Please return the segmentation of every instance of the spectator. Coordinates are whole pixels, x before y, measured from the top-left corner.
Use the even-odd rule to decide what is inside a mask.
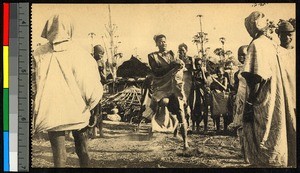
[[[227,128],[229,124],[228,109],[227,110],[228,99],[228,95],[226,95],[226,91],[228,90],[227,83],[228,83],[227,79],[224,75],[224,68],[222,67],[218,67],[216,71],[217,74],[217,78],[213,78],[213,81],[210,87],[212,92],[212,116],[215,121],[218,134],[220,131],[220,119],[221,115],[223,116],[224,124],[224,131],[227,131]]]
[[[249,46],[244,69],[242,76],[246,79],[247,85],[249,88],[249,95],[246,102],[245,109],[253,110],[243,114],[243,126],[245,137],[245,148],[246,154],[249,160],[250,164],[258,166],[281,167],[291,166],[292,160],[296,159],[289,154],[291,143],[294,147],[296,144],[295,111],[295,104],[291,99],[290,82],[286,78],[286,73],[279,54],[278,53],[278,46],[265,35],[268,28],[267,19],[263,13],[256,11],[250,14],[245,20],[245,26],[249,34],[253,39]]]
[[[193,97],[194,95],[192,91],[193,91],[193,77],[192,79],[193,73],[193,61],[192,57],[188,56],[187,55],[188,48],[186,44],[183,43],[178,46],[179,58],[180,59],[184,62],[185,66],[183,74],[183,79],[184,83],[183,87],[186,100],[185,106],[186,118],[188,127],[189,129],[189,123],[191,110],[193,109],[193,102],[194,98]]]
[[[62,15],[53,15],[46,23],[41,36],[49,41],[33,52],[35,68],[34,74],[36,93],[34,104],[33,126],[35,132],[48,131],[49,139],[51,144],[53,155],[54,167],[65,167],[67,154],[65,144],[65,131],[72,130],[75,144],[75,150],[79,158],[80,167],[89,167],[89,156],[87,143],[86,128],[89,123],[90,116],[90,112],[99,102],[103,93],[103,88],[101,84],[96,62],[90,54],[75,44],[72,40],[74,27],[69,17]]]

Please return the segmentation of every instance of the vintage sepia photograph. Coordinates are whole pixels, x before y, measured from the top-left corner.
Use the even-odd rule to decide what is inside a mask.
[[[296,3],[238,3],[116,4],[47,4],[31,3],[31,123],[31,168],[293,168],[297,167],[296,127]]]

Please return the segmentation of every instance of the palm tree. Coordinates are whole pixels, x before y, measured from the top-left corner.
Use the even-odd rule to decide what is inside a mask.
[[[216,48],[214,51],[215,54],[221,57],[222,56],[224,56],[224,50],[221,48]]]
[[[204,55],[204,51],[203,53],[204,50],[203,49],[202,51],[203,47],[202,48],[203,44],[208,42],[209,40],[207,37],[208,34],[204,32],[199,32],[195,35],[194,36],[192,42],[196,44],[197,48],[198,54],[201,53],[202,53],[202,57]],[[199,44],[201,45],[201,49],[200,51],[199,48]]]
[[[222,45],[223,51],[224,49],[224,47],[226,39],[223,37],[222,37],[219,39]]]
[[[220,39],[218,40],[220,40],[222,44],[224,44],[226,40],[224,37],[220,37]]]
[[[201,42],[200,38],[198,34],[197,34],[193,36],[193,40],[192,41],[195,45],[196,43],[197,49],[197,54],[199,55],[200,50],[199,49],[199,44],[201,44]]]
[[[203,15],[198,14],[200,15],[195,16],[198,17],[199,17],[200,27],[200,32],[202,32],[202,26],[201,17],[202,19]]]
[[[93,54],[94,41],[94,37],[97,35],[93,32],[89,32],[91,33],[88,33],[88,35],[91,39],[91,53]]]
[[[219,55],[220,61],[221,62],[224,58],[224,54],[225,56],[224,50],[221,48],[216,48],[214,51],[214,52],[218,57]]]
[[[228,59],[233,53],[231,50],[227,50],[225,53],[225,56],[226,54]]]

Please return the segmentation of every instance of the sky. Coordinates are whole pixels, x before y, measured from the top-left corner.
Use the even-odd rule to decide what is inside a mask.
[[[192,43],[192,38],[200,29],[199,18],[195,17],[200,14],[203,15],[202,20],[203,31],[208,33],[209,42],[204,46],[211,48],[212,53],[214,49],[222,46],[219,40],[220,37],[226,37],[225,50],[231,50],[234,57],[237,57],[237,49],[242,45],[246,45],[250,43],[251,39],[244,26],[244,20],[252,11],[260,11],[266,14],[268,18],[276,23],[280,19],[284,19],[295,18],[296,7],[294,3],[269,3],[263,6],[259,6],[253,7],[253,3],[233,4],[229,3],[223,4],[194,4],[110,4],[111,10],[112,23],[117,25],[116,35],[118,35],[116,42],[120,41],[119,48],[119,52],[123,52],[123,61],[128,59],[137,53],[143,62],[147,62],[147,55],[152,52],[158,50],[152,37],[157,34],[164,34],[167,38],[168,49],[172,50],[177,53],[178,45],[184,43],[188,45],[188,53],[191,57],[197,54],[197,50],[196,45]],[[108,4],[32,4],[32,48],[35,49],[38,43],[44,44],[48,41],[40,37],[43,28],[47,19],[55,14],[63,13],[69,15],[75,23],[75,31],[74,39],[89,52],[91,48],[91,43],[109,46],[108,41],[104,35],[108,36],[105,26],[109,22]],[[88,34],[93,31],[96,35],[92,42]]]

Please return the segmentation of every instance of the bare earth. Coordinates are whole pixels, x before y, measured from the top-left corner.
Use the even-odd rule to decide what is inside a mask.
[[[209,126],[210,128],[208,134],[190,134],[189,137],[190,150],[183,152],[182,139],[180,134],[178,137],[173,137],[173,134],[154,133],[152,137],[149,136],[148,131],[150,124],[143,124],[138,132],[135,125],[118,122],[119,123],[104,121],[104,138],[89,139],[89,148],[92,168],[221,168],[244,167],[249,166],[244,163],[241,155],[238,137],[226,135],[216,135],[214,131],[212,123],[210,119]],[[50,143],[47,139],[47,133],[38,138],[33,138],[32,143],[32,168],[42,168],[53,167],[52,154]],[[68,156],[67,163],[67,167],[79,167],[78,158],[75,152],[73,140],[67,140],[66,144]]]

